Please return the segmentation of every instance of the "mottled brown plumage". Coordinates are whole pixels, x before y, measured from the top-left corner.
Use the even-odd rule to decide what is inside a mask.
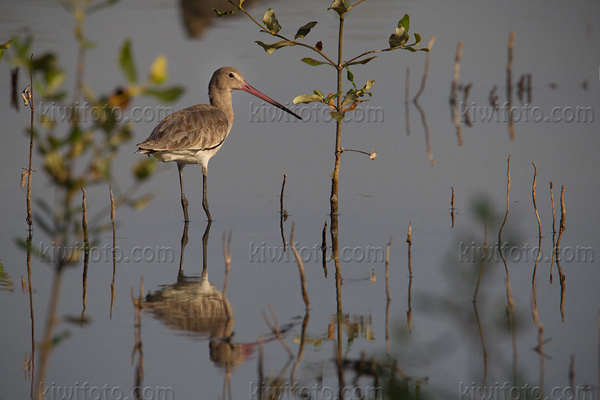
[[[160,122],[153,131],[148,139],[138,145],[142,151],[154,152],[180,150],[204,150],[220,145],[224,140],[229,130],[229,126],[226,115],[221,111],[215,107],[207,105],[197,105],[178,111],[170,115]]]
[[[208,207],[206,192],[208,160],[220,149],[232,128],[234,117],[231,99],[231,90],[243,90],[256,96],[291,114],[300,119],[300,117],[272,99],[247,84],[239,71],[232,67],[223,67],[214,72],[209,85],[209,93],[210,105],[201,104],[192,106],[169,115],[158,124],[148,138],[143,142],[138,144],[137,153],[153,155],[164,162],[177,161],[180,180],[181,198],[185,221],[189,220],[187,210],[188,202],[183,191],[183,169],[186,164],[201,164],[203,174],[203,207],[209,221],[212,220]]]

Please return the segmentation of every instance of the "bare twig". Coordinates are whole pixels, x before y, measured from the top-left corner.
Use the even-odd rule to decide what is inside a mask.
[[[90,250],[88,234],[87,225],[87,217],[86,194],[86,190],[82,186],[82,226],[84,242],[84,261],[82,281],[82,285],[83,289],[82,294],[82,313],[81,315],[82,321],[85,316],[86,309],[87,287],[87,277],[89,262],[89,256]]]
[[[284,209],[284,202],[283,202],[285,186],[287,177],[287,173],[283,175],[283,180],[281,189],[280,200],[280,212],[282,215],[286,214],[286,218],[287,217],[287,213]]]
[[[565,316],[564,312],[565,290],[565,276],[562,272],[562,269],[560,265],[560,243],[563,233],[565,229],[566,211],[564,200],[565,187],[563,184],[561,191],[561,217],[558,236],[556,244],[556,262],[559,274],[559,278],[561,287],[561,293],[560,308],[562,320],[564,323]]]
[[[354,7],[358,5],[364,1],[366,0],[360,0],[355,3],[347,7],[347,9],[348,11]]]
[[[460,75],[460,61],[462,54],[462,41],[459,41],[457,47],[455,59],[454,79],[451,85],[450,105],[451,107],[451,116],[452,120],[455,125],[458,144],[461,147],[463,143],[459,114],[459,106],[457,100],[458,82]]]
[[[497,85],[494,85],[490,92],[488,99],[491,107],[492,107],[497,110],[498,108],[498,103],[499,97],[496,93],[497,89],[498,89]]]
[[[85,188],[81,187],[82,195],[82,224],[83,236],[85,248],[87,250],[89,250],[88,229],[87,231],[87,217],[86,196],[86,192]]]
[[[303,263],[299,254],[295,246],[294,241],[295,224],[292,224],[291,235],[290,239],[291,245],[292,250],[296,258],[298,265],[301,283],[301,287],[303,299],[308,312],[309,306],[309,301],[306,288],[305,276]]]
[[[509,209],[510,202],[509,199],[511,182],[510,173],[510,156],[509,154],[507,164],[507,187],[506,206],[506,210],[504,219],[499,231],[498,236],[498,244],[501,256],[504,259],[502,252],[502,232],[507,220]],[[508,277],[508,269],[506,272]]]
[[[537,303],[535,283],[533,287],[534,288],[532,298],[532,314],[534,322],[538,331],[537,340],[538,338],[538,345],[533,349],[539,354],[540,360],[540,368],[539,387],[543,388],[544,381],[545,363],[545,358],[549,358],[544,352],[543,347],[547,340],[545,341],[543,340],[544,326],[539,320],[539,316],[537,308]],[[539,398],[544,398],[540,396]]]
[[[473,300],[474,304],[476,304],[477,300],[478,293],[481,280],[483,268],[484,267],[488,249],[488,228],[487,219],[484,222],[484,228],[485,232],[484,237],[484,251],[481,259],[479,272],[474,295]],[[476,316],[477,315],[477,311],[475,307]],[[478,322],[479,324],[479,319]],[[480,329],[481,331],[481,326]]]
[[[410,137],[410,129],[409,108],[409,94],[410,90],[409,89],[410,81],[409,77],[410,73],[410,68],[406,67],[405,89],[405,111],[406,131],[406,135]]]
[[[374,150],[374,148],[373,147],[371,153],[360,150],[350,149],[345,149],[344,147],[340,147],[340,153],[342,153],[345,151],[355,152],[367,155],[369,156],[371,160],[375,159],[377,155]]]
[[[287,220],[288,214],[284,207],[283,201],[285,185],[287,177],[287,173],[283,175],[283,180],[281,189],[280,200],[280,229],[283,245],[283,249],[285,253],[287,250],[287,244],[285,239],[284,228],[284,222]]]
[[[484,373],[482,381],[483,383],[486,380],[488,371],[488,356],[485,343],[484,336],[483,328],[480,319],[477,308],[477,304],[475,301],[473,305],[476,321],[478,326],[478,330],[482,347],[484,367]],[[487,223],[486,225],[486,234],[487,232]],[[487,249],[487,246],[484,251],[484,253]]]
[[[468,105],[468,100],[470,92],[471,89],[473,85],[472,83],[468,83],[468,84],[464,86],[463,91],[463,103],[462,101],[463,106],[462,115],[463,115],[465,120],[465,124],[469,127],[473,126],[472,125],[471,118],[470,120],[469,113],[470,111]]]
[[[409,221],[409,226],[407,234],[407,238],[406,242],[408,243],[408,261],[409,277],[413,277],[411,262],[411,257],[412,237],[412,223],[413,222]]]
[[[389,357],[390,351],[389,330],[389,310],[391,301],[389,299],[386,303],[385,318],[385,329],[386,351],[386,355],[388,355]]]
[[[278,321],[276,314],[272,306],[268,306],[270,311],[273,319],[273,324],[263,310],[262,315],[265,322],[269,328],[276,336],[280,342],[282,346],[286,351],[289,354],[290,358],[294,358],[294,355],[289,348],[283,338]]]
[[[537,208],[536,199],[536,190],[537,170],[537,166],[533,161],[534,171],[534,176],[532,186],[532,194],[533,204],[538,223],[538,253],[536,257],[532,279],[533,293],[534,307],[537,313],[537,306],[536,283],[536,275],[538,263],[541,256],[541,243],[542,239],[541,230],[541,224]]]
[[[552,215],[553,219],[552,228],[553,232],[552,239],[553,244],[552,249],[551,263],[550,274],[550,284],[552,284],[553,280],[553,271],[554,259],[556,248],[556,241],[555,214],[555,209],[553,193],[553,184],[551,180],[550,182],[550,193],[552,208]]]
[[[455,212],[454,203],[455,198],[454,195],[454,189],[452,186],[451,188],[452,193],[451,198],[451,221],[452,223],[451,228],[455,227],[454,226],[455,215],[454,210]]]
[[[391,237],[389,242],[387,243],[386,248],[386,254],[385,269],[385,273],[386,293],[386,297],[388,301],[391,300],[390,294],[389,291],[389,261],[390,245],[391,247],[393,241],[393,237]]]
[[[114,201],[112,187],[109,185],[111,208],[111,212],[112,232],[113,234],[112,239],[112,249],[113,267],[113,271],[111,287],[111,294],[110,315],[110,319],[112,319],[112,315],[114,302],[115,298],[115,287],[116,265],[116,241],[115,218],[115,203]]]
[[[457,49],[455,59],[454,77],[451,85],[451,89],[450,102],[453,106],[457,101],[457,96],[458,82],[460,75],[460,62],[462,54],[462,48],[463,42],[459,41],[457,45]]]
[[[429,131],[424,110],[421,108],[418,102],[414,103],[416,109],[419,111],[421,117],[421,121],[424,127],[425,143],[427,156],[431,167],[435,167],[435,160],[433,156],[431,148]]]
[[[575,368],[575,356],[576,355],[572,354],[570,359],[569,370],[569,381],[570,387],[576,387],[574,386]]]
[[[37,380],[35,387],[36,393],[35,400],[42,400],[44,396],[43,392],[47,368],[51,350],[54,344],[53,337],[54,328],[57,322],[57,311],[60,294],[62,278],[62,273],[64,269],[64,258],[61,257],[56,267],[54,275],[48,308],[46,321],[43,338],[41,344],[40,365]]]
[[[135,344],[131,356],[131,362],[133,363],[136,354],[139,354],[138,363],[136,367],[135,382],[134,391],[137,398],[141,398],[140,387],[141,387],[144,374],[144,357],[142,345],[141,325],[141,319],[143,304],[144,282],[142,275],[140,282],[140,292],[139,297],[135,297],[133,286],[131,289],[131,297],[134,308],[134,338]]]
[[[33,138],[34,140],[34,118],[35,110],[33,98],[33,93],[32,66],[29,71],[30,85],[23,91],[22,95],[25,105],[30,107],[30,133],[29,156],[29,161],[27,170],[22,173],[21,180],[23,187],[23,178],[27,175],[26,203],[27,201],[27,216],[26,220],[29,227],[29,231],[31,232],[33,223],[31,205],[31,190],[32,172],[35,172],[32,168]],[[30,57],[30,61],[33,65],[33,52]]]
[[[532,195],[534,208],[536,216],[538,223],[538,230],[539,236],[541,239],[542,234],[541,229],[541,224],[539,216],[537,209],[536,200],[536,188],[537,168],[535,162],[532,162],[532,163],[534,167],[534,175],[532,187]]]
[[[327,278],[328,274],[327,267],[327,243],[326,239],[327,229],[328,224],[326,220],[325,222],[322,233],[322,243],[321,247],[322,253],[322,262],[324,273],[325,278]]]
[[[306,334],[309,317],[309,310],[307,309],[303,320],[302,329],[300,337],[300,343],[297,356],[296,355],[296,360],[292,368],[290,375],[290,381],[294,386],[295,380],[295,372],[298,366],[302,359],[306,341]]]
[[[509,212],[509,201],[511,181],[510,174],[510,154],[507,163],[507,179],[506,202],[506,210],[504,219],[499,231],[498,236],[498,245],[499,253],[503,262],[505,267],[506,279],[507,307],[509,315],[509,330],[510,328],[510,317],[514,308],[513,298],[512,300],[509,272],[506,259],[502,251],[502,232],[507,220]]]
[[[424,70],[424,73],[422,79],[420,88],[413,100],[413,102],[417,103],[420,96],[424,90],[429,70],[429,65],[430,57],[431,50],[434,44],[436,39],[435,35],[433,35],[430,39],[427,47],[430,51],[428,52],[427,52]]]
[[[507,76],[507,96],[509,115],[509,132],[510,140],[514,140],[515,135],[514,130],[514,122],[512,116],[511,110],[512,100],[512,73],[513,53],[515,34],[512,30],[509,37],[508,48]]]

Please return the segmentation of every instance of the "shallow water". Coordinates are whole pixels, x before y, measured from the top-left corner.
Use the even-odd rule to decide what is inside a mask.
[[[411,31],[422,33],[424,44],[436,34],[426,87],[419,101],[423,114],[410,102],[407,129],[404,97],[406,68],[410,68],[411,98],[420,86],[426,53],[392,52],[353,70],[357,82],[377,79],[369,106],[381,112],[381,117],[344,124],[342,146],[377,153],[376,160],[351,152],[343,153],[340,180],[339,240],[342,278],[343,356],[356,361],[364,354],[390,364],[385,348],[407,376],[411,394],[418,384],[429,398],[478,398],[476,388],[542,386],[549,398],[568,398],[567,386],[590,387],[579,394],[598,396],[599,278],[597,255],[598,231],[598,124],[593,119],[569,121],[573,110],[584,106],[596,116],[600,106],[598,2],[412,2],[401,7],[391,0],[364,2],[346,17],[345,55],[387,46],[387,38],[405,12],[411,15]],[[156,196],[144,210],[117,209],[116,242],[123,255],[116,265],[112,310],[112,233],[101,234],[88,269],[85,314],[91,323],[80,325],[66,321],[83,313],[82,263],[63,272],[55,334],[63,337],[50,353],[46,382],[48,398],[59,398],[59,387],[88,391],[105,386],[130,396],[140,359],[136,346],[131,288],[137,293],[143,276],[145,293],[157,294],[180,288],[170,299],[178,311],[161,313],[147,309],[140,316],[145,396],[167,387],[177,399],[224,398],[224,384],[230,381],[232,398],[256,398],[261,340],[263,375],[289,380],[299,351],[305,316],[296,261],[289,250],[283,254],[279,212],[282,175],[287,173],[284,206],[290,216],[283,224],[286,241],[295,222],[295,241],[304,263],[310,307],[302,357],[293,373],[300,386],[316,388],[312,398],[325,398],[338,387],[335,357],[336,288],[334,263],[328,261],[326,278],[322,264],[322,229],[329,216],[330,173],[333,165],[334,127],[318,109],[297,107],[307,122],[271,119],[270,111],[245,93],[233,93],[236,122],[224,148],[210,161],[208,195],[213,217],[206,248],[207,277],[202,281],[204,221],[200,167],[184,169],[191,221],[180,275],[181,238],[184,230],[175,165],[166,165],[140,190]],[[251,84],[284,104],[299,94],[334,91],[331,71],[299,62],[309,51],[285,47],[268,56],[253,40],[271,41],[246,18],[218,19],[198,39],[189,39],[181,23],[179,4],[171,1],[119,3],[88,18],[86,30],[100,45],[88,55],[86,80],[100,93],[124,83],[115,58],[124,37],[131,37],[140,75],[159,53],[168,56],[170,82],[186,86],[188,92],[172,107],[176,109],[207,100],[206,87],[213,71],[224,64],[238,67]],[[8,96],[0,97],[3,131],[12,138],[0,149],[3,222],[0,258],[6,276],[0,291],[2,323],[0,397],[14,399],[30,397],[32,381],[24,365],[32,351],[32,330],[39,357],[54,268],[34,257],[32,264],[32,319],[28,293],[18,285],[21,275],[27,283],[26,254],[14,241],[27,235],[24,190],[17,190],[21,168],[26,166],[28,138],[22,133],[30,118],[27,109],[10,110]],[[510,30],[515,32],[513,82],[525,73],[533,75],[530,111],[513,95],[521,117],[514,125],[515,140],[510,140],[507,120],[485,122],[474,113],[471,127],[462,122],[460,146],[448,101],[457,41],[464,40],[459,82],[473,84],[468,103],[478,112],[488,106],[489,91],[496,85],[501,106],[505,99],[507,43]],[[55,3],[10,1],[1,5],[0,35],[33,32],[35,53],[54,50],[72,74],[76,56],[70,16]],[[322,40],[325,52],[335,49],[336,19],[325,3],[314,1],[263,2],[249,9],[256,17],[272,6],[287,35],[308,21],[319,20],[306,42]],[[476,311],[472,303],[486,230],[474,207],[483,202],[496,218],[488,218],[488,245],[495,248],[506,209],[507,159],[511,162],[510,210],[503,230],[516,328],[507,328],[506,270],[497,252],[490,251],[480,285]],[[553,236],[549,181],[554,183],[557,231],[560,218],[560,189],[565,185],[566,229],[561,238],[565,292],[561,315],[561,287],[555,262],[553,284],[549,282]],[[151,117],[135,123],[135,140],[120,150],[115,166],[117,185],[128,186],[136,143],[145,139],[158,121]],[[537,313],[543,328],[543,359],[537,351],[538,333],[532,313],[532,277],[539,231],[532,201],[533,161],[537,166],[537,206],[541,222],[543,254],[537,268]],[[293,361],[262,319],[272,306],[294,357]],[[88,190],[88,210],[95,215],[109,204],[108,187]],[[33,176],[33,198],[53,199],[55,189],[40,172]],[[233,235],[225,301],[221,297],[226,276],[221,238],[225,231]],[[52,255],[52,242],[34,225],[33,247]],[[385,289],[385,248],[391,237],[389,285],[391,301],[388,308]],[[7,64],[0,62],[2,94],[11,90]],[[412,224],[411,266],[414,278],[409,279],[406,234]],[[205,315],[196,328],[175,315]],[[158,110],[155,100],[141,98],[134,106]],[[218,301],[234,318],[222,318],[222,311],[209,301]],[[363,387],[382,385],[367,377],[360,380]],[[454,188],[454,225],[449,209]],[[350,385],[355,373],[348,369],[345,381]],[[44,169],[34,154],[34,169]],[[430,150],[428,157],[425,120]]]

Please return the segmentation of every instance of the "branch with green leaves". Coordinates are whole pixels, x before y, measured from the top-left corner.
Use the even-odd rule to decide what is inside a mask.
[[[418,33],[414,33],[414,43],[409,43],[410,16],[406,14],[400,19],[394,33],[389,36],[388,43],[389,47],[377,50],[370,50],[356,56],[344,62],[336,63],[323,52],[322,42],[318,41],[314,46],[297,40],[304,39],[317,24],[316,20],[306,23],[297,30],[293,40],[279,33],[282,29],[277,19],[274,11],[270,7],[265,13],[261,23],[242,7],[244,0],[239,0],[238,4],[232,0],[228,1],[236,8],[222,11],[212,8],[218,17],[232,14],[236,11],[241,11],[253,21],[264,32],[282,40],[268,44],[261,41],[256,41],[268,54],[272,54],[275,50],[290,46],[300,46],[311,49],[320,56],[322,60],[305,57],[300,60],[311,66],[329,65],[340,73],[346,68],[348,81],[354,86],[343,95],[341,103],[335,105],[333,100],[342,95],[342,91],[324,96],[320,90],[314,90],[313,94],[306,94],[298,96],[293,100],[293,104],[317,102],[327,105],[332,109],[331,116],[338,121],[344,120],[345,112],[355,110],[358,104],[368,100],[362,99],[365,94],[372,96],[368,91],[374,84],[375,80],[368,80],[362,88],[358,89],[354,81],[354,76],[349,69],[350,66],[359,65],[364,65],[376,58],[374,54],[396,50],[407,50],[412,52],[421,51],[429,51],[429,48],[420,48],[421,37]],[[328,9],[337,12],[341,18],[354,7],[366,0],[360,0],[348,7],[345,0],[334,0]]]
[[[330,93],[325,97],[320,90],[314,90],[314,94],[302,95],[297,96],[293,101],[294,105],[301,103],[306,104],[314,102],[319,102],[328,106],[333,110],[329,114],[337,121],[341,121],[344,119],[346,111],[354,111],[357,107],[358,104],[370,100],[362,98],[366,95],[372,96],[372,92],[367,91],[373,87],[375,80],[368,80],[363,87],[359,89],[354,81],[354,74],[347,68],[347,78],[354,88],[349,89],[344,95],[343,99],[339,108],[334,102],[335,99],[342,95],[342,91],[334,94]]]

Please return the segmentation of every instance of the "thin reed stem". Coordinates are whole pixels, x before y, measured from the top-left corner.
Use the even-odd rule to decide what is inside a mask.
[[[389,291],[389,262],[390,256],[389,258],[390,250],[390,245],[391,247],[393,241],[393,237],[391,237],[389,242],[387,243],[386,248],[385,272],[386,297],[388,301],[391,300],[390,294]]]
[[[291,234],[290,239],[291,244],[291,248],[294,254],[298,264],[299,271],[301,283],[301,288],[303,299],[306,307],[307,313],[309,308],[309,301],[306,288],[305,276],[303,263],[294,243],[295,224],[292,224]]]
[[[427,78],[429,70],[430,57],[431,50],[434,44],[436,39],[435,35],[430,38],[427,48],[430,50],[428,53],[427,51],[423,76],[421,81],[421,85],[419,90],[415,96],[413,100],[414,103],[417,103],[419,98],[424,90],[425,88]]]

